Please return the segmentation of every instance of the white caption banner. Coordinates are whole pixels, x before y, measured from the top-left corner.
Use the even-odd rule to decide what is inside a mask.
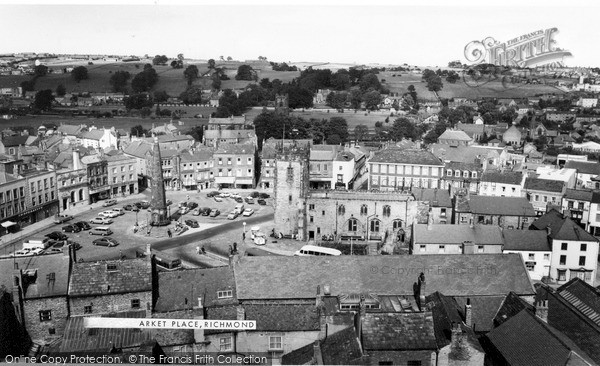
[[[130,328],[153,329],[197,329],[220,330],[256,330],[256,321],[250,320],[216,320],[194,319],[169,319],[147,318],[121,318],[99,317],[86,317],[84,320],[84,328]]]

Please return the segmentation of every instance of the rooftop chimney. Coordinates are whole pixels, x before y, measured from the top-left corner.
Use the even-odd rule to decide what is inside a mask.
[[[433,216],[432,212],[430,212],[428,213],[427,224],[427,230],[432,230],[433,228]]]
[[[470,301],[470,298],[467,298],[467,302],[465,306],[465,312],[464,310],[465,316],[465,323],[468,327],[472,327],[472,309]]]
[[[245,309],[240,305],[236,308],[237,320],[241,321],[245,320],[246,316],[245,311]]]
[[[466,332],[463,332],[460,323],[452,322],[450,351],[452,355],[453,354],[455,359],[464,361],[469,359],[469,349],[467,346]]]
[[[423,272],[421,272],[418,278],[419,299],[419,304],[418,304],[421,311],[426,311],[426,298],[425,300],[426,292],[426,283],[425,276]]]
[[[548,301],[546,300],[540,300],[540,301],[536,303],[535,311],[535,315],[542,320],[547,323],[548,313]]]
[[[80,159],[80,153],[79,151],[74,149],[72,153],[73,163],[73,170],[77,170],[82,169],[82,163]]]
[[[464,241],[463,244],[463,254],[474,254],[474,243],[471,241]]]

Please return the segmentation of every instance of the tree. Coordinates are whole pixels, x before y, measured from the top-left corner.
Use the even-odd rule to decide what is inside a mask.
[[[151,108],[153,105],[153,101],[147,93],[137,93],[130,96],[124,99],[124,103],[127,110],[136,109],[140,110],[144,108]]]
[[[144,129],[142,125],[135,125],[137,126],[133,126],[130,131],[131,135],[131,136],[142,137],[146,136],[146,133],[147,135],[149,131],[145,129]]]
[[[48,67],[44,65],[36,65],[34,69],[34,75],[37,77],[42,77],[47,75],[48,73]]]
[[[56,90],[55,91],[57,96],[62,97],[66,94],[66,89],[64,85],[63,84],[59,84],[56,88]]]
[[[184,58],[184,55],[181,53],[177,55],[177,59],[183,62]]]
[[[362,100],[365,104],[365,108],[369,110],[376,110],[378,109],[381,102],[381,95],[378,91],[374,90],[367,92],[362,96]]]
[[[327,122],[324,127],[324,133],[328,144],[337,144],[346,142],[348,138],[348,125],[346,120],[342,117],[332,117]],[[339,142],[332,142],[332,138],[335,141]],[[337,136],[337,140],[333,135]]]
[[[305,89],[301,88],[297,86],[291,86],[287,88],[288,98],[288,103],[290,108],[311,108],[313,105],[313,94],[309,91]]]
[[[230,56],[228,56],[227,59],[227,61],[232,61],[232,57]]]
[[[441,134],[445,132],[446,128],[446,124],[442,121],[438,121],[434,127],[430,130],[428,132],[424,137],[423,140],[426,144],[430,144],[437,143],[438,139]]]
[[[460,78],[458,74],[454,71],[450,71],[448,74],[447,78],[446,76],[446,81],[450,83],[456,83]]]
[[[126,87],[129,79],[131,78],[131,74],[127,71],[117,71],[112,74],[109,80],[109,84],[111,85],[113,92],[117,92],[126,93],[127,89]]]
[[[341,109],[345,108],[347,100],[348,100],[348,93],[346,92],[330,92],[327,96],[326,100],[326,104],[331,107],[337,109]]]
[[[52,90],[48,89],[44,90],[42,90],[37,92],[35,95],[34,104],[35,108],[39,110],[46,111],[50,110],[52,107],[52,103],[54,100],[53,93],[52,95]]]
[[[133,79],[131,83],[132,88],[135,93],[140,93],[150,91],[155,84],[156,84],[158,80],[158,76],[152,65],[146,64],[143,71],[137,74]]]
[[[35,79],[31,79],[33,80],[27,80],[20,83],[20,87],[22,88],[23,94],[27,91],[34,91],[35,89]]]
[[[190,86],[192,87],[188,87],[185,91],[180,94],[179,98],[186,104],[198,104],[203,102],[202,97],[202,90],[200,87],[196,86]]]
[[[417,98],[418,96],[415,88],[413,84],[409,85],[407,89],[409,94],[410,94],[415,103],[417,103],[418,99]]]
[[[167,92],[163,90],[164,91],[158,91],[154,93],[154,101],[158,103],[162,103],[166,102],[169,98],[170,97]]]
[[[193,82],[197,77],[198,79],[199,71],[196,65],[189,65],[184,71],[184,76],[187,80],[188,86],[191,86]]]
[[[443,85],[442,78],[437,75],[435,75],[427,81],[427,86],[428,90],[436,92],[440,91],[442,89]]]
[[[354,128],[354,134],[355,138],[357,141],[361,141],[367,136],[368,132],[368,128],[366,125],[362,124],[358,125]]]
[[[175,69],[179,69],[183,68],[183,61],[181,60],[173,60],[170,64],[171,67]]]
[[[192,136],[195,140],[201,142],[203,138],[203,134],[204,130],[203,126],[193,126],[187,133],[187,134]]]
[[[254,78],[254,71],[251,66],[243,64],[245,65],[239,65],[235,79],[238,80],[253,80]]]
[[[356,110],[360,109],[362,101],[363,100],[361,91],[357,89],[352,89],[350,93],[350,98],[349,96],[351,107]]]
[[[394,124],[393,124],[391,132],[391,136],[394,140],[399,141],[404,138],[413,140],[413,141],[419,137],[419,132],[415,124],[406,118],[402,117],[395,120]]]
[[[209,59],[208,62],[208,66],[209,70],[211,70],[215,68],[215,60],[213,59]]]
[[[211,88],[215,90],[220,90],[222,82],[218,75],[217,73],[213,74],[211,78],[212,80],[211,84]]]
[[[156,55],[153,59],[152,64],[155,65],[166,65],[168,61],[168,57],[164,55]]]
[[[85,80],[88,79],[88,71],[86,67],[82,66],[78,66],[73,69],[71,73],[76,82],[78,82],[78,84],[81,80]]]
[[[363,76],[360,80],[359,86],[362,91],[366,91],[371,88],[375,90],[380,90],[381,88],[381,84],[377,76],[373,73],[368,73]]]

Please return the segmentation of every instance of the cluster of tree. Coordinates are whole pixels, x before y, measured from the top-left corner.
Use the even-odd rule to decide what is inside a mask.
[[[150,64],[146,64],[143,71],[135,75],[136,76],[132,79],[131,86],[134,93],[138,93],[147,92],[151,90],[158,81],[158,75],[155,69]]]
[[[441,77],[434,72],[433,70],[427,69],[423,71],[422,76],[422,80],[427,83],[427,86],[428,90],[432,91],[437,92],[441,90],[443,86],[443,83]]]
[[[466,64],[462,64],[460,60],[453,60],[455,61],[451,61],[448,63],[448,67],[455,68],[466,68],[467,66]]]
[[[48,67],[44,65],[37,65],[34,69],[34,73],[33,77],[29,80],[24,81],[20,83],[20,87],[21,87],[24,94],[27,91],[34,91],[35,89],[35,85],[38,78],[41,77],[46,76],[48,73]]]
[[[183,74],[187,81],[188,86],[191,86],[194,80],[198,78],[199,74],[199,71],[196,65],[190,65],[185,69]]]
[[[484,101],[478,104],[478,109],[479,113],[484,121],[485,124],[496,124],[502,122],[511,123],[519,115],[513,107],[507,107],[504,111],[500,111],[500,110],[494,101]],[[461,110],[466,110],[470,117],[475,116],[475,112],[471,107],[460,106]]]
[[[452,70],[445,70],[437,69],[435,74],[441,77],[445,77],[446,81],[450,83],[454,83],[460,79],[460,78],[459,74]]]
[[[48,73],[48,67],[44,65],[38,65],[34,67],[34,75],[37,77],[42,77],[47,75]]]
[[[258,60],[263,61],[267,61],[267,57],[262,56],[258,56]]]
[[[110,86],[111,84],[112,91],[117,93],[119,92],[127,94],[127,84],[130,78],[131,78],[131,74],[127,71],[117,71],[112,74],[109,80]]]
[[[85,80],[89,78],[88,71],[87,67],[82,66],[78,66],[73,69],[71,73],[75,81],[79,83],[81,80]]]
[[[570,99],[550,99],[546,100],[544,99],[540,99],[538,103],[538,106],[542,109],[550,107],[553,107],[557,109],[557,111],[569,111],[571,108],[572,103]]]
[[[48,89],[38,91],[35,95],[33,104],[35,109],[39,111],[47,111],[52,109],[52,103],[54,102],[54,98],[52,90]]]
[[[348,91],[332,92],[327,96],[326,103],[333,108],[342,109],[349,105],[353,109],[359,109],[363,102],[367,110],[374,110],[378,109],[382,99],[382,94],[388,94],[389,90],[383,86],[376,74],[371,72],[369,73],[363,73],[361,77],[357,82],[358,88],[353,88]],[[347,76],[347,87],[352,83],[349,71],[348,74],[341,74]]]
[[[242,80],[253,81],[251,80],[257,81],[258,75],[257,77],[257,72],[249,65],[243,64],[238,67],[237,73],[235,77],[235,80]]]
[[[183,68],[183,63],[184,57],[182,53],[178,54],[177,59],[172,61],[170,64],[172,68],[176,69],[180,69]]]
[[[273,138],[281,139],[283,136],[287,139],[312,139],[315,144],[327,143],[330,144],[338,144],[346,142],[348,138],[348,125],[345,119],[341,117],[333,117],[328,120],[325,119],[321,120],[314,119],[306,120],[300,117],[286,115],[272,111],[265,110],[255,118],[254,123],[257,136],[260,145],[264,139]]]
[[[189,86],[186,90],[179,95],[179,99],[186,104],[200,104],[198,103],[204,104],[209,101],[202,98],[202,88],[197,86]]]
[[[134,125],[130,130],[130,132],[131,136],[142,137],[147,136],[145,135],[149,134],[149,130],[145,129],[142,125]]]
[[[129,96],[124,99],[124,104],[127,110],[138,109],[136,110],[141,110],[145,108],[150,108],[154,105],[153,100],[149,93],[136,93],[138,94],[133,94]]]
[[[282,63],[270,62],[273,71],[298,71],[298,69],[296,65],[291,66],[284,62]]]
[[[162,103],[167,102],[170,97],[168,93],[164,90],[160,91],[158,91],[154,92],[153,96],[153,100],[157,103]]]
[[[166,65],[168,61],[168,57],[164,55],[156,55],[153,59],[152,64],[155,65]]]

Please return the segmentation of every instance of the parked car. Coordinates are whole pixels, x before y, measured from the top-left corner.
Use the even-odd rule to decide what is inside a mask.
[[[219,192],[217,191],[212,191],[206,194],[207,198],[211,198],[219,195]]]
[[[123,215],[125,214],[125,210],[122,208],[114,208],[111,210],[115,212],[119,215]]]
[[[127,211],[132,211],[132,210],[134,206],[135,205],[128,204],[126,205],[125,206],[124,204],[123,209]]]
[[[232,211],[228,214],[227,219],[232,220],[233,220],[239,216],[238,212],[234,211]]]
[[[198,207],[198,204],[195,202],[191,201],[187,203],[187,207],[191,210],[192,209],[194,209]]]
[[[222,194],[221,192],[219,196],[222,198],[226,198],[230,197],[230,193],[224,192]]]
[[[220,211],[217,209],[212,209],[209,215],[211,217],[218,217],[216,216],[220,215]]]
[[[197,228],[199,227],[199,223],[196,220],[190,219],[186,220],[183,222],[188,226],[192,228]]]
[[[47,237],[51,239],[58,240],[64,240],[68,239],[68,236],[63,233],[58,231],[55,231],[45,235]]]
[[[173,201],[169,199],[166,200],[166,205],[168,206],[173,204]]]
[[[203,207],[205,208],[200,209],[201,215],[204,216],[209,216],[211,211],[211,208],[207,207]]]
[[[108,211],[104,211],[99,213],[98,215],[102,217],[110,218],[114,218],[119,216],[119,213],[115,211],[109,210]]]
[[[181,218],[182,214],[181,214],[178,209],[177,211],[171,214],[170,219],[173,221],[177,221]]]
[[[72,245],[73,246],[75,250],[77,250],[81,249],[82,246],[77,242],[75,242],[71,240],[67,240],[65,241],[57,241],[52,244],[52,248],[60,249],[64,247],[65,243],[68,245]]]
[[[181,207],[179,210],[179,212],[182,214],[180,215],[184,215],[190,211],[191,210],[187,207]]]
[[[251,193],[250,196],[250,197],[257,198],[260,196],[260,193],[256,191],[255,191]]]
[[[82,230],[87,230],[91,229],[91,225],[90,224],[84,221],[80,221],[73,224],[76,225]]]
[[[53,248],[49,248],[44,251],[44,254],[61,254],[64,252],[61,249],[52,247]]]
[[[242,197],[240,194],[234,193],[235,194],[231,194],[230,197],[231,198],[235,199],[239,198],[243,198]]]
[[[54,223],[56,224],[60,224],[68,221],[73,219],[73,216],[71,215],[56,215],[54,219]]]
[[[136,203],[140,209],[146,209],[150,207],[151,206],[150,202],[144,200]]]
[[[270,198],[270,195],[266,193],[261,193],[263,192],[259,193],[259,198],[263,199]]]
[[[243,213],[242,215],[245,216],[249,216],[253,215],[254,211],[252,208],[246,208]]]
[[[28,253],[31,255],[39,255],[43,254],[46,250],[41,248],[36,248],[32,250]]]
[[[109,207],[117,204],[117,200],[115,199],[109,199],[104,202],[103,202],[102,206],[105,207]]]
[[[114,247],[119,245],[119,244],[115,239],[109,238],[100,238],[93,241],[93,245],[99,246]]]
[[[201,209],[195,209],[192,213],[192,215],[197,216],[199,216],[201,213]]]
[[[89,231],[89,235],[98,235],[105,236],[112,235],[113,233],[111,229],[110,231],[110,228],[106,226],[99,226],[94,228]]]
[[[214,200],[217,202],[221,202],[224,200],[219,196],[214,196]]]
[[[63,226],[62,229],[63,232],[72,232],[76,233],[81,231],[82,230],[79,226],[74,224],[70,224],[70,225]]]
[[[22,249],[17,251],[12,255],[17,256],[24,256],[31,255],[30,252],[30,250],[26,249]]]
[[[268,203],[263,199],[258,199],[257,202],[259,205],[265,205]]]
[[[242,197],[236,197],[235,200],[237,203],[244,203],[244,201]]]
[[[254,204],[254,198],[250,196],[249,197],[245,197],[247,198],[245,199],[246,203],[250,204]]]
[[[92,219],[91,218],[90,223],[95,224],[101,224],[105,225],[112,224],[113,222],[113,220],[109,218],[103,217],[96,217]]]
[[[187,207],[187,202],[183,201],[179,203],[178,206],[179,208],[183,207]]]

